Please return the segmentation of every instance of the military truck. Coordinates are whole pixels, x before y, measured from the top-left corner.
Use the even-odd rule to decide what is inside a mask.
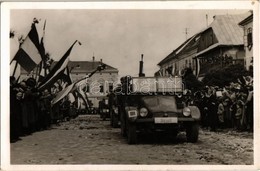
[[[186,103],[184,99],[188,99],[184,92],[184,87],[181,77],[145,77],[144,73],[139,73],[139,77],[126,76],[121,78],[121,84],[110,98],[111,99],[110,106],[112,125],[117,126],[119,122],[122,136],[126,137],[129,144],[134,144],[138,142],[137,135],[139,132],[166,131],[172,135],[170,136],[177,136],[178,132],[183,130],[186,131],[187,142],[197,142],[199,133],[199,128],[200,112],[198,107]]]

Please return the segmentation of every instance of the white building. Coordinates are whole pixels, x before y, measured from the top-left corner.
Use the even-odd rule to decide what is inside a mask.
[[[244,64],[246,69],[249,70],[253,70],[253,12],[252,14],[243,20],[238,24],[242,27],[243,27],[244,33],[244,43],[245,55]]]

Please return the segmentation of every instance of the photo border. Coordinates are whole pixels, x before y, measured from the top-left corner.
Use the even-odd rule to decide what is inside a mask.
[[[111,1],[107,2],[5,2],[1,4],[1,169],[6,170],[238,170],[260,170],[260,162],[259,158],[260,154],[259,140],[260,122],[260,115],[256,115],[259,111],[259,107],[256,103],[260,96],[258,88],[259,84],[259,80],[257,67],[254,67],[254,125],[254,165],[245,166],[247,165],[10,165],[10,143],[8,142],[9,138],[9,104],[10,106],[9,97],[9,74],[9,59],[10,53],[8,49],[10,49],[10,43],[5,43],[9,41],[10,19],[10,10],[15,9],[179,9],[183,10],[188,9],[207,9],[211,10],[224,9],[244,9],[253,10],[254,14],[253,28],[254,46],[254,65],[259,64],[259,39],[259,14],[259,1],[160,1],[126,2]]]

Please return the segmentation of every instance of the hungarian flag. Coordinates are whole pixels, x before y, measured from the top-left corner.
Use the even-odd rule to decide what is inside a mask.
[[[104,64],[101,65],[96,68],[98,69],[96,69],[90,73],[85,77],[82,78],[75,82],[71,84],[61,91],[57,93],[56,97],[51,101],[52,106],[53,105],[58,102],[66,96],[71,92],[72,92],[78,88],[78,86],[84,83],[85,79],[89,78],[98,71],[104,70],[106,67],[106,65]],[[84,104],[85,103],[87,107],[88,105],[86,104],[90,104],[89,101],[87,97],[82,90],[78,91],[77,90],[77,94],[79,94],[78,98],[79,97],[80,97],[84,100]]]
[[[40,51],[40,46],[38,34],[36,29],[35,24],[37,22],[34,22],[31,27],[31,29],[29,33],[20,47],[12,61],[15,60],[28,72],[30,72],[40,63],[42,59]]]
[[[67,65],[66,69],[65,69],[63,74],[61,78],[63,82],[68,84],[68,85],[72,84],[72,79],[70,73],[69,68]]]
[[[78,40],[76,40],[63,56],[54,67],[50,72],[42,81],[37,88],[41,91],[45,89],[49,89],[57,80],[61,78],[62,74],[63,75],[66,68],[68,64],[69,60],[69,56],[73,47],[77,41]]]
[[[43,62],[45,61],[42,61],[39,66],[40,72],[38,73],[40,73],[38,78],[38,82],[42,82],[44,78],[46,75],[47,74],[49,74],[49,68],[47,68],[45,63]]]
[[[196,58],[196,77],[198,78],[199,77],[200,69],[200,59],[198,58]]]

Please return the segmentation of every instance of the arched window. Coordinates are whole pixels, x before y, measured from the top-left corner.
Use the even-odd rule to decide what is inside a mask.
[[[104,79],[100,79],[98,80],[100,91],[100,93],[104,93]]]

